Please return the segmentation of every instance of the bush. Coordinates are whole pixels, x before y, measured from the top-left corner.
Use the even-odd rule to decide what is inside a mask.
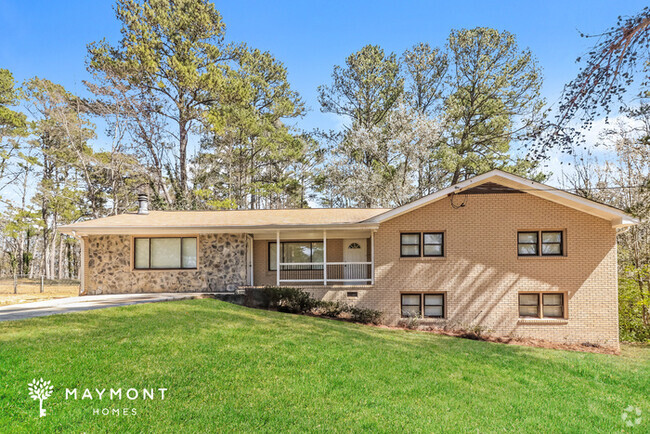
[[[349,312],[350,308],[347,304],[337,301],[319,301],[317,308],[319,312],[322,316],[334,318],[338,317],[345,312]]]
[[[345,313],[349,313],[351,321],[367,324],[379,324],[382,312],[375,310],[365,308],[353,307],[338,301],[320,301],[315,299],[307,292],[299,288],[267,286],[262,288],[247,288],[244,301],[244,305],[250,307],[268,309],[275,309],[279,311],[300,314],[309,313],[316,310],[321,316],[335,318],[340,316]]]
[[[485,336],[491,332],[491,330],[483,326],[477,325],[467,325],[469,326],[464,326],[459,329],[459,337],[474,340],[484,340]]]
[[[409,313],[406,317],[406,318],[400,321],[398,325],[408,329],[414,329],[418,328],[420,323],[420,319],[419,315]]]
[[[299,314],[310,313],[318,304],[317,300],[313,299],[309,293],[301,289],[295,288],[284,288],[284,291],[281,291],[281,297],[278,303],[277,308],[279,311]]]
[[[318,302],[308,293],[300,288],[280,287],[269,286],[261,288],[250,288],[246,290],[245,306],[269,309],[276,309],[281,312],[298,313],[308,313],[318,306]]]
[[[366,308],[354,307],[350,307],[350,312],[352,321],[361,323],[366,324],[380,324],[380,320],[382,315],[381,311]]]

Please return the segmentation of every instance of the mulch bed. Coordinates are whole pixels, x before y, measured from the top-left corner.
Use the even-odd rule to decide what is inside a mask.
[[[502,344],[526,346],[540,348],[574,351],[615,355],[620,355],[620,350],[609,347],[605,347],[590,343],[574,344],[558,343],[540,339],[513,337],[502,337],[485,334],[478,335],[474,332],[462,330],[447,330],[436,328],[428,330],[418,329],[414,329],[415,331],[468,339]],[[404,327],[388,326],[381,325],[381,327],[392,329],[408,329]]]

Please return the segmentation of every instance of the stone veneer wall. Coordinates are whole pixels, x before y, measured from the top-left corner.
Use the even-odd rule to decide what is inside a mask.
[[[85,286],[86,293],[91,295],[121,293],[162,292],[207,292],[234,291],[240,286],[246,284],[246,234],[200,234],[198,238],[198,270],[133,270],[132,265],[132,237],[128,235],[106,235],[90,236],[86,238],[86,263]]]

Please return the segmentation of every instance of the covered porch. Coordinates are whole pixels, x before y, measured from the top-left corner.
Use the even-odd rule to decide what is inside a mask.
[[[320,285],[324,286],[341,285],[374,285],[374,230],[338,230],[307,231],[301,230],[278,230],[269,232],[250,234],[249,277],[249,284],[254,286],[273,285],[283,286],[298,285]]]

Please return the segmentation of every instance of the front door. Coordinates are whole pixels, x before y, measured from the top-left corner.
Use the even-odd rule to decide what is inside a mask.
[[[364,281],[369,278],[367,264],[357,264],[362,262],[364,263],[368,261],[367,256],[367,239],[345,239],[343,243],[344,252],[343,257],[345,263],[344,268],[344,278],[351,280],[360,280]],[[345,282],[355,284],[360,282]]]

